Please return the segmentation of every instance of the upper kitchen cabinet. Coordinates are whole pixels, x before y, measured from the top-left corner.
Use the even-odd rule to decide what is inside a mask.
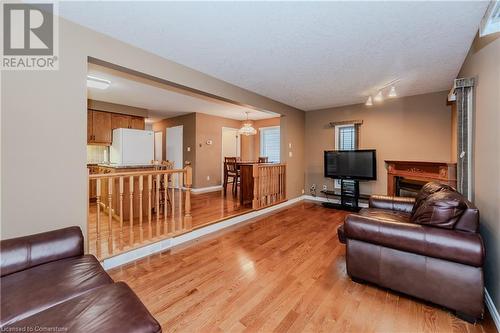
[[[111,114],[106,112],[90,110],[88,110],[88,119],[91,118],[88,122],[88,136],[90,136],[88,143],[95,144],[110,145],[112,141],[111,118]]]
[[[117,114],[112,114],[111,119],[111,123],[112,129],[121,128],[130,128],[131,118],[131,117],[127,115]]]
[[[135,129],[145,130],[145,121],[143,117],[139,117],[133,116],[130,119],[130,128]]]
[[[145,130],[145,119],[142,117],[94,110],[88,109],[87,126],[88,124],[87,133],[87,144],[104,145],[111,145],[112,141],[112,131],[117,128],[127,128]]]
[[[112,129],[120,128],[124,128],[137,129],[143,130],[145,129],[145,125],[144,118],[142,117],[125,115],[121,114],[112,114]]]

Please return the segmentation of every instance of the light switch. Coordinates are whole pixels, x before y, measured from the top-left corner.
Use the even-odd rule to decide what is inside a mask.
[[[190,152],[191,151],[191,147],[187,147],[187,152]]]
[[[289,145],[289,149],[293,148],[292,147],[292,143],[290,141]]]
[[[292,157],[293,156],[292,151],[289,151],[289,157]]]

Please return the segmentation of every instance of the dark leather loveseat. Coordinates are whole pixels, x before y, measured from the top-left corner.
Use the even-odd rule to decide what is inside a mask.
[[[484,289],[483,274],[484,248],[479,232],[479,213],[476,207],[448,185],[429,183],[422,188],[416,199],[400,197],[372,196],[369,201],[369,208],[362,209],[358,214],[351,214],[346,217],[344,225],[339,228],[339,238],[347,244],[346,255],[347,272],[351,278],[369,282],[450,308],[462,319],[473,322],[482,317],[484,309]]]
[[[1,293],[0,330],[11,332],[23,331],[86,332],[161,332],[161,327],[130,288],[123,282],[114,283],[93,255],[84,255],[83,235],[77,226],[49,232],[7,240],[0,241],[1,273]]]

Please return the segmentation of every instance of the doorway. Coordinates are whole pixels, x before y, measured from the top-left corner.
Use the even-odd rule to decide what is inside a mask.
[[[181,124],[180,126],[170,127],[166,128],[166,159],[172,163],[173,161],[174,169],[183,169],[183,127]],[[173,186],[178,188],[179,184],[178,179],[173,179]]]
[[[163,160],[163,133],[159,131],[154,133],[154,160],[159,161]]]
[[[224,157],[240,157],[240,153],[241,141],[240,135],[238,133],[238,129],[225,127],[222,127],[222,139],[221,141],[222,145],[221,149],[222,153],[221,159],[222,163],[221,174],[222,179],[224,179]]]

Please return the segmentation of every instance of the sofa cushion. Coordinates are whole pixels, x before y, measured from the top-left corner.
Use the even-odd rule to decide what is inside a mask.
[[[44,310],[54,305],[79,295],[94,288],[113,282],[94,256],[88,255],[69,258],[52,262],[1,277],[1,292],[2,298],[0,316],[0,325],[2,326],[24,318]]]
[[[467,208],[467,205],[462,196],[458,193],[454,191],[440,191],[429,195],[418,207],[411,217],[411,222],[419,224],[426,224],[448,229],[452,229],[460,217]]]
[[[386,221],[398,222],[402,222],[406,223],[410,222],[410,214],[402,211],[397,211],[389,210],[374,208],[364,208],[359,211],[357,215],[359,215],[367,217],[374,218]]]
[[[118,332],[123,333],[152,332],[161,332],[161,327],[130,288],[124,282],[119,282],[100,287],[78,296],[14,323],[6,329],[29,329],[33,327],[61,327],[67,332]]]
[[[434,182],[429,182],[422,187],[417,196],[411,213],[413,215],[416,211],[426,200],[429,196],[435,193],[442,191],[450,191],[454,192],[455,190],[450,186],[445,184]]]

